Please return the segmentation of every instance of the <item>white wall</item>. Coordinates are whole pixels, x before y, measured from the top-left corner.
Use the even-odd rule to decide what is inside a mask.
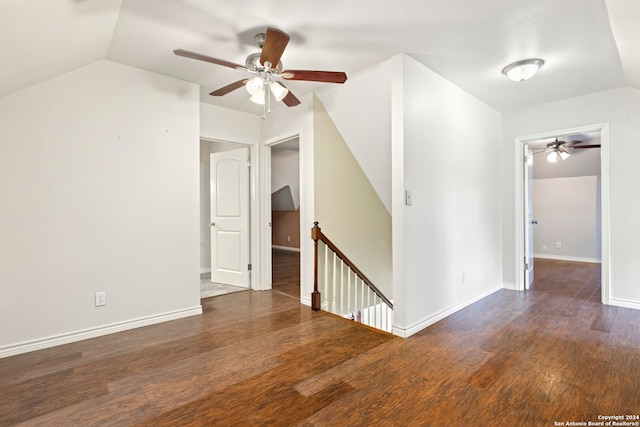
[[[8,355],[173,318],[200,313],[198,262],[198,88],[193,84],[104,60],[0,99],[0,193],[3,199],[0,214],[0,325],[0,356]],[[106,291],[106,307],[94,307],[95,291]]]
[[[260,138],[260,132],[261,120],[258,116],[221,107],[206,103],[200,103],[200,134],[201,138],[217,141],[239,143],[249,145],[255,145]]]
[[[610,195],[609,241],[610,253],[609,275],[611,304],[640,308],[640,289],[637,285],[637,273],[635,266],[640,258],[640,230],[637,226],[637,214],[640,210],[640,198],[636,197],[635,184],[640,178],[637,160],[640,156],[640,146],[637,142],[640,131],[640,91],[630,88],[618,88],[513,112],[503,115],[503,244],[505,249],[503,253],[503,281],[507,287],[516,282],[516,277],[514,252],[517,239],[515,233],[516,187],[516,137],[581,127],[601,123],[609,123],[609,148],[608,159],[610,171],[609,191]],[[607,246],[603,241],[603,252]]]
[[[344,85],[329,85],[317,95],[374,188],[387,210],[391,213],[391,61],[387,61],[350,76]]]
[[[279,148],[276,145],[272,150],[272,165],[271,193],[275,192],[288,185],[290,188],[295,209],[298,209],[300,205],[300,178],[299,180],[300,169],[299,164],[300,158],[298,149]]]
[[[539,258],[560,259],[573,261],[600,262],[600,205],[599,178],[595,176],[573,177],[545,179],[533,179],[533,213],[537,223],[534,227],[534,255]],[[555,243],[561,242],[560,249]]]
[[[403,55],[393,58],[393,155],[394,303],[399,309],[394,315],[394,334],[408,336],[501,287],[501,212],[499,159],[501,135],[501,118],[500,114],[408,56]],[[404,189],[412,191],[413,199],[411,206],[404,205]]]

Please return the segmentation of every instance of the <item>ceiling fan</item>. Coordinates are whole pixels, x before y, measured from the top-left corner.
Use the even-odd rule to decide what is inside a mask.
[[[294,95],[281,83],[273,78],[277,77],[286,80],[296,80],[335,83],[344,83],[347,79],[345,72],[306,70],[284,70],[280,59],[290,39],[289,35],[280,30],[273,28],[267,28],[266,33],[259,33],[254,37],[261,51],[248,55],[245,61],[245,66],[209,56],[181,49],[174,50],[175,55],[207,62],[248,72],[257,77],[247,78],[229,84],[210,93],[211,96],[223,96],[241,87],[245,86],[251,97],[251,101],[263,105],[263,119],[270,110],[271,96],[290,107],[300,104],[300,100]]]
[[[533,150],[533,154],[537,154],[545,152],[548,153],[547,158],[548,162],[557,163],[558,159],[565,160],[571,155],[571,151],[577,149],[598,148],[602,146],[599,144],[589,144],[581,145],[584,141],[575,140],[573,141],[560,141],[557,137],[555,141],[549,142],[545,148]]]

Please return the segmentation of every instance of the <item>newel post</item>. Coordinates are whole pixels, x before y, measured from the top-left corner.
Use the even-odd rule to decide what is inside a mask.
[[[314,288],[311,297],[311,307],[313,311],[318,311],[321,307],[321,295],[318,289],[318,240],[321,239],[321,230],[319,226],[318,227],[318,222],[314,222],[314,226],[311,230],[311,237],[314,241]]]

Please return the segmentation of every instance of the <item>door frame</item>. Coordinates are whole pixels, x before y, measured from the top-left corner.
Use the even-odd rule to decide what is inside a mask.
[[[238,148],[247,147],[250,149],[249,158],[249,192],[250,196],[249,209],[250,258],[249,261],[252,267],[250,272],[249,283],[249,288],[256,290],[263,289],[260,279],[261,264],[260,253],[260,224],[258,204],[259,170],[259,148],[257,143],[247,143],[211,138],[200,137],[201,141],[213,142],[237,146]]]
[[[304,190],[302,176],[303,176],[302,145],[300,132],[292,135],[265,142],[262,146],[262,196],[261,208],[264,213],[264,222],[261,231],[263,244],[262,249],[262,276],[261,280],[263,289],[272,289],[272,229],[271,206],[271,186],[272,162],[271,151],[272,147],[284,142],[294,139],[298,139],[299,145],[299,172],[298,176],[300,192],[300,234],[301,238],[300,257],[302,263],[304,249],[303,248],[302,240],[304,235],[303,218],[303,192]],[[302,291],[302,275],[303,269],[301,264],[300,273],[301,293]],[[302,294],[300,297],[302,302]]]
[[[516,203],[515,210],[515,266],[516,278],[515,289],[521,291],[525,290],[524,267],[524,208],[526,201],[524,197],[524,175],[523,171],[524,145],[537,140],[556,137],[557,135],[592,131],[600,131],[601,139],[601,181],[600,185],[601,190],[601,300],[603,304],[610,305],[610,192],[609,188],[610,178],[609,135],[609,123],[600,123],[521,136],[515,138],[516,147],[515,152],[515,199]]]

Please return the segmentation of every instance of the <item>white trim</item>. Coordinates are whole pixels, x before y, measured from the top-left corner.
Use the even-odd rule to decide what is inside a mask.
[[[634,301],[622,299],[614,298],[613,297],[609,299],[609,305],[640,310],[640,304],[638,301]]]
[[[296,252],[300,253],[301,252],[301,248],[283,246],[277,245],[272,245],[272,249],[284,250],[285,251]]]
[[[609,122],[546,132],[532,135],[520,136],[515,138],[516,149],[514,150],[515,154],[515,248],[514,253],[516,290],[524,291],[524,276],[523,272],[524,246],[523,240],[524,232],[523,210],[524,204],[523,179],[523,148],[526,143],[537,140],[555,137],[562,134],[569,134],[586,131],[601,131],[601,250],[601,299],[603,304],[613,304],[610,300],[611,281],[610,276],[610,174],[609,145]]]
[[[512,290],[518,291],[517,285],[514,283],[503,283],[503,289]]]
[[[303,184],[304,165],[303,158],[303,151],[302,130],[299,129],[290,133],[283,137],[278,137],[261,142],[259,149],[261,154],[261,180],[260,193],[258,197],[263,219],[260,227],[261,243],[261,258],[264,264],[261,269],[262,285],[260,289],[265,290],[272,289],[272,248],[276,247],[288,250],[292,250],[292,248],[279,247],[272,244],[271,192],[271,151],[272,147],[284,142],[297,138],[299,145],[299,172],[298,176],[300,189],[300,203],[299,208],[302,216],[303,211],[307,209],[304,195],[306,190]],[[301,259],[300,280],[302,289],[303,262],[302,249],[297,249],[301,254]],[[301,236],[306,235],[302,233],[304,222],[301,215],[300,226]]]
[[[601,263],[601,259],[594,258],[576,257],[563,255],[541,254],[534,254],[534,258],[554,260],[567,261],[587,263]]]
[[[211,268],[201,268],[200,270],[200,274],[204,274],[209,273],[211,272]]]
[[[203,314],[202,306],[198,305],[190,308],[148,316],[130,320],[82,330],[24,342],[7,346],[0,347],[0,358],[2,358],[61,345],[79,341],[137,328],[179,319],[191,316]]]
[[[422,330],[443,319],[468,306],[498,291],[503,289],[504,284],[501,284],[472,298],[469,299],[449,308],[441,311],[407,328],[403,328],[399,327],[394,324],[393,329],[393,334],[401,337],[406,338]]]
[[[311,298],[309,297],[301,297],[300,300],[301,304],[311,307]]]

